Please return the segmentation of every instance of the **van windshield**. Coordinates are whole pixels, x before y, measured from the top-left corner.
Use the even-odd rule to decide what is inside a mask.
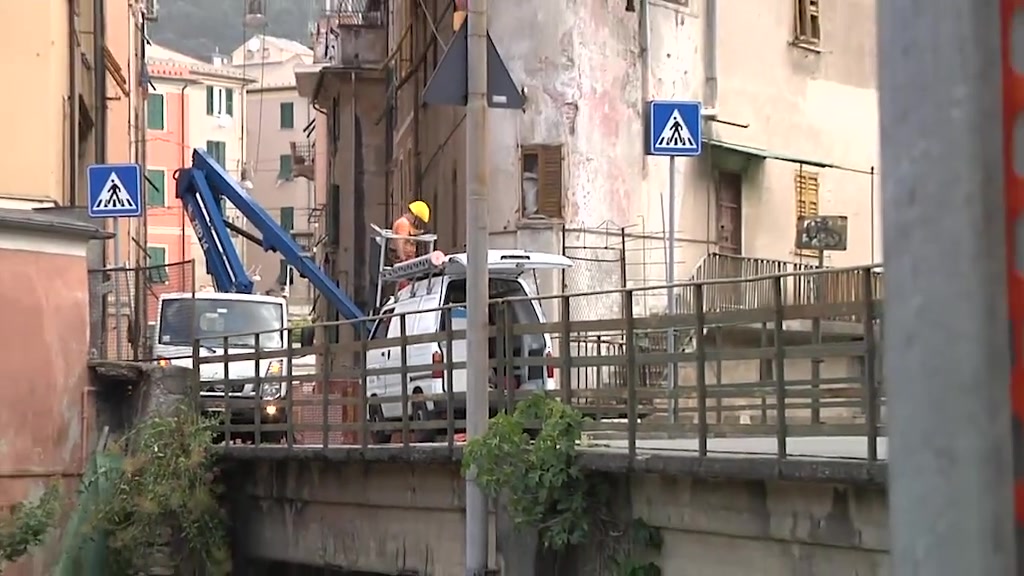
[[[264,332],[259,335],[259,348],[267,350],[283,348],[284,309],[279,303],[243,300],[182,298],[162,300],[157,344],[172,346],[192,346],[193,339],[198,339],[201,345],[219,348],[224,346],[224,337],[228,336],[227,343],[229,347],[256,348],[256,332]]]

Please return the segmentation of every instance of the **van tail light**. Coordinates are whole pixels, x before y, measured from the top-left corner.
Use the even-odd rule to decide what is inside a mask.
[[[157,361],[158,366],[163,367],[165,367],[170,366],[170,362],[168,359],[164,358],[159,358]]]
[[[549,362],[546,366],[546,372],[547,378],[552,379],[555,377],[555,367],[551,361],[553,356],[550,350],[545,353],[545,357]]]
[[[431,377],[437,379],[444,377],[444,359],[443,354],[439,351],[435,351],[432,356],[432,362],[434,365],[434,369],[431,373]]]

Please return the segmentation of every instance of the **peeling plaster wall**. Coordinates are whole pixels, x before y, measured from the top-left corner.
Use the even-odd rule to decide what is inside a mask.
[[[526,0],[518,3],[490,2],[488,24],[490,33],[514,80],[528,93],[525,112],[493,110],[488,115],[490,226],[495,246],[561,251],[561,224],[519,223],[521,144],[564,144],[564,214],[566,227],[598,227],[609,222],[658,236],[665,232],[669,159],[644,157],[644,103],[640,19],[617,0],[572,0],[560,3]],[[719,119],[749,125],[744,129],[708,122],[705,132],[715,138],[867,171],[878,164],[877,92],[875,83],[874,0],[853,0],[823,9],[821,52],[792,47],[792,3],[757,0],[719,0],[718,41]],[[680,3],[650,0],[650,63],[647,99],[703,100],[704,91],[705,0]],[[426,107],[421,117],[420,154],[424,164],[423,195],[438,202],[436,229],[441,233],[440,248],[456,248],[464,244],[465,137],[462,108]],[[792,260],[795,230],[794,163],[769,160],[752,164],[744,179],[743,254],[751,256]],[[676,278],[685,279],[704,254],[715,249],[718,238],[710,150],[702,158],[677,160]],[[850,251],[829,255],[829,264],[842,265],[867,262],[880,252],[880,219],[869,176],[835,169],[820,170],[821,213],[844,214],[850,218]],[[629,267],[630,284],[659,284],[665,279],[663,241],[656,238],[636,243],[634,261],[642,251],[653,264]],[[593,274],[590,289],[610,288],[606,275]],[[541,288],[558,286],[556,278],[541,280]],[[410,112],[400,112],[399,127]]]

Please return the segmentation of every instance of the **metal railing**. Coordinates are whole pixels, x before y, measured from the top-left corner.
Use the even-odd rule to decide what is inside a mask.
[[[590,416],[585,428],[590,438],[613,436],[601,441],[634,457],[653,439],[691,449],[701,457],[714,453],[719,438],[757,438],[772,445],[769,453],[779,458],[795,457],[787,447],[796,437],[863,437],[861,459],[878,461],[878,439],[885,435],[878,329],[881,305],[876,292],[877,266],[865,266],[688,282],[676,285],[688,307],[680,314],[643,317],[631,313],[638,293],[647,289],[664,290],[664,286],[604,291],[601,297],[622,299],[622,318],[572,321],[566,317],[573,299],[595,296],[588,293],[491,301],[490,362],[491,413],[510,408],[531,391],[528,386],[545,381],[548,393]],[[260,338],[280,340],[278,332],[247,336],[258,343],[254,352],[201,356],[199,341],[194,347],[194,365],[206,394],[202,401],[205,409],[229,413],[222,427],[225,442],[243,441],[253,449],[326,449],[340,445],[370,446],[391,441],[413,451],[420,442],[442,441],[454,451],[457,433],[465,428],[465,365],[463,353],[465,332],[444,321],[439,331],[418,329],[428,313],[438,312],[446,318],[457,305],[390,317],[399,336],[370,340],[356,337],[349,322],[326,324],[349,332],[339,343],[270,350],[259,347]],[[792,321],[818,318],[858,318],[859,334],[815,344],[789,326]],[[854,287],[828,303],[793,300],[787,288],[816,278]],[[540,323],[515,323],[515,309],[527,300],[557,300],[563,317]],[[768,294],[757,308],[734,310],[710,307],[718,301],[714,293]],[[644,344],[649,335],[671,329],[688,336],[686,346],[676,351],[657,350]],[[645,371],[678,362],[681,381],[672,388],[645,379]],[[756,344],[730,344],[720,338],[722,331],[754,332]],[[210,376],[247,372],[252,378],[231,378],[230,387]],[[265,400],[238,394],[244,390],[272,390]],[[268,360],[281,360],[280,374],[264,369]],[[289,394],[276,394],[280,383],[288,383]],[[538,338],[550,343],[550,347],[532,345]],[[292,341],[294,328],[288,328],[285,341]],[[206,349],[218,345],[205,340]]]

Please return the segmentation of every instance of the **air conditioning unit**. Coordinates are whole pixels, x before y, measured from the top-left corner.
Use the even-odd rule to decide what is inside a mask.
[[[144,19],[149,22],[154,22],[158,21],[159,4],[159,0],[144,0],[143,7],[143,11]]]

